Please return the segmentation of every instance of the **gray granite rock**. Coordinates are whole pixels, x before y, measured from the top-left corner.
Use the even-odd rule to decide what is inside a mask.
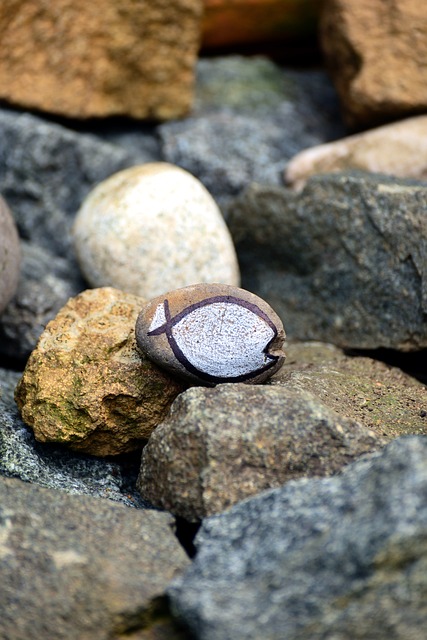
[[[272,490],[238,504],[226,513],[206,519],[196,539],[198,551],[192,566],[168,588],[175,613],[184,620],[198,640],[248,640],[253,638],[299,640],[320,640],[325,638],[361,640],[424,640],[427,616],[427,438],[413,436],[396,440],[380,453],[351,465],[340,476],[323,479],[306,479],[289,482],[282,488]]]
[[[106,121],[100,120],[95,127],[92,122],[89,126],[80,123],[81,130],[84,132],[86,130],[104,141],[122,148],[127,152],[133,155],[137,164],[161,161],[162,157],[160,147],[160,142],[157,135],[157,125],[128,119],[117,121],[107,119]]]
[[[299,195],[282,187],[253,184],[235,202],[229,223],[236,245],[242,271],[242,285],[267,300],[282,318],[290,339],[318,340],[349,348],[370,349],[384,347],[409,351],[427,347],[427,184],[419,182],[361,173],[350,173],[312,177]]]
[[[0,317],[0,357],[6,357],[18,363],[24,363],[35,346],[38,339],[47,324],[67,301],[70,297],[74,296],[86,287],[78,268],[71,260],[51,253],[46,249],[32,243],[21,241],[22,255],[21,272],[17,292]]]
[[[100,140],[94,136],[75,132],[62,126],[29,114],[0,109],[0,135],[2,142],[0,153],[0,191],[9,203],[18,226],[20,236],[37,244],[60,256],[70,255],[70,238],[69,231],[72,219],[84,198],[93,186],[113,173],[135,163],[135,156],[132,152]]]
[[[329,409],[310,393],[278,386],[250,386],[242,384],[220,385],[213,389],[192,388],[181,394],[175,401],[167,418],[153,433],[143,452],[138,487],[143,497],[153,503],[191,521],[197,521],[208,515],[220,512],[242,499],[299,477],[331,475],[360,455],[373,451],[384,445],[385,441],[360,424]]]
[[[63,493],[29,485],[15,479],[0,478],[0,583],[1,637],[13,640],[45,638],[63,640],[104,640],[134,637],[143,638],[166,637],[171,639],[182,638],[169,614],[163,594],[170,580],[188,565],[188,558],[173,533],[171,515],[154,511],[138,511],[85,496],[68,496]],[[160,629],[164,635],[155,635]]]
[[[188,170],[201,180],[227,213],[230,197],[238,193],[252,180],[263,181],[270,184],[281,184],[285,162],[302,149],[340,136],[344,132],[339,117],[337,96],[326,76],[320,72],[310,72],[284,70],[265,58],[228,57],[200,60],[198,64],[195,105],[191,118],[160,125],[159,131],[164,159]]]
[[[31,430],[21,421],[13,396],[16,385],[21,376],[20,373],[0,368],[0,475],[18,478],[24,481],[71,494],[85,494],[108,499],[135,507],[149,507],[148,503],[142,500],[135,488],[137,463],[131,459],[122,463],[72,453],[65,448],[37,442]]]

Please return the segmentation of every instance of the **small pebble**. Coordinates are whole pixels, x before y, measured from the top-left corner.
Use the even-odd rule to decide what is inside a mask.
[[[147,304],[139,314],[136,325],[136,338],[139,349],[155,363],[181,378],[207,386],[228,382],[262,383],[281,368],[285,359],[285,354],[281,349],[286,336],[280,318],[264,300],[245,290],[232,286],[217,284],[198,284],[173,291],[159,296]]]
[[[218,206],[200,181],[184,170],[167,163],[149,163],[120,171],[98,185],[88,196],[77,214],[74,226],[74,246],[80,266],[88,282],[94,287],[111,286],[149,299],[168,290],[200,282],[222,282],[237,286],[240,281],[238,263],[232,239]]]
[[[3,311],[13,296],[16,292],[19,278],[21,253],[19,238],[13,217],[4,199],[0,197],[0,313]]]

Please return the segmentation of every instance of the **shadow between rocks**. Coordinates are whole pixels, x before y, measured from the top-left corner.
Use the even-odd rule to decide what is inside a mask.
[[[201,524],[200,522],[194,523],[188,521],[180,516],[176,516],[175,521],[175,534],[178,540],[190,559],[193,559],[196,554],[196,548],[194,544],[194,540],[200,528]]]
[[[343,350],[346,355],[354,357],[366,357],[383,362],[388,365],[399,368],[405,373],[413,377],[422,383],[427,385],[427,348],[416,352],[408,352],[406,353],[390,349],[381,348],[373,350],[359,350],[355,349]]]

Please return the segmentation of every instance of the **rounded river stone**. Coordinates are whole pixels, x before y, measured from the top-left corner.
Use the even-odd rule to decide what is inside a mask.
[[[0,197],[0,313],[2,312],[17,290],[20,270],[20,261],[21,255],[19,238],[13,217],[4,199]]]
[[[87,197],[76,216],[73,233],[75,249],[80,266],[88,282],[94,287],[111,286],[149,299],[163,292],[199,282],[222,282],[237,286],[240,281],[238,263],[232,239],[218,206],[200,181],[184,170],[167,163],[148,163],[120,171],[98,185]]]
[[[280,368],[285,361],[285,354],[281,349],[286,336],[281,320],[269,305],[259,297],[243,289],[221,284],[198,284],[173,291],[159,296],[146,305],[139,314],[136,324],[136,335],[137,343],[142,352],[158,365],[187,380],[210,386],[220,383],[231,382],[262,383]]]

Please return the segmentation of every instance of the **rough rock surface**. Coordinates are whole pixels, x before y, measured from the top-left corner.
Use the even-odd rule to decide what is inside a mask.
[[[158,2],[122,0],[119,4],[113,0],[103,0],[95,5],[81,0],[61,0],[53,5],[25,0],[12,0],[0,7],[0,32],[2,43],[0,55],[0,97],[12,104],[68,117],[81,118],[123,115],[139,118],[156,118],[165,119],[183,116],[190,109],[194,76],[193,72],[199,43],[199,24],[202,8],[202,0],[179,0],[171,4],[163,0]]]
[[[309,343],[291,343],[287,349],[287,360],[283,369],[271,379],[271,384],[283,386],[288,389],[305,391],[314,395],[325,405],[336,412],[361,423],[381,437],[392,438],[403,435],[427,435],[427,386],[398,368],[366,356],[350,357],[332,345],[311,342]]]
[[[195,104],[191,116],[184,120],[160,125],[159,131],[164,159],[180,166],[199,178],[220,205],[226,216],[231,197],[236,195],[252,180],[281,185],[284,164],[300,150],[342,136],[344,131],[339,115],[337,96],[325,74],[321,72],[300,72],[284,70],[270,61],[261,57],[248,58],[228,56],[215,59],[203,59],[198,62]]]
[[[340,95],[346,120],[352,126],[363,126],[375,124],[426,111],[427,105],[427,5],[416,0],[360,0],[327,0],[324,4],[320,32],[320,39],[326,61]]]
[[[20,269],[21,252],[18,234],[13,218],[7,205],[3,198],[0,195],[0,315],[16,291],[18,284]]]
[[[15,296],[7,306],[0,318],[0,356],[5,356],[12,359],[15,363],[23,365],[36,345],[37,341],[48,322],[52,319],[69,298],[78,294],[86,286],[78,270],[66,258],[50,253],[47,249],[26,241],[21,241],[22,257],[19,283]]]
[[[337,414],[307,392],[285,388],[236,384],[218,386],[214,389],[193,388],[180,395],[172,406],[170,414],[152,435],[143,452],[138,487],[145,499],[191,521],[196,521],[223,510],[245,498],[298,477],[330,475],[358,456],[379,448],[386,442],[360,424]]]
[[[0,136],[2,140],[0,151],[0,191],[8,202],[18,227],[21,238],[28,240],[62,257],[71,256],[71,239],[70,230],[72,219],[84,198],[94,185],[113,173],[135,163],[135,154],[117,146],[104,142],[92,135],[79,133],[32,115],[1,109],[0,114]]]
[[[120,461],[100,459],[72,452],[64,447],[37,442],[31,429],[22,422],[14,398],[14,390],[21,376],[19,372],[0,368],[0,475],[17,478],[24,481],[71,494],[84,494],[119,502],[131,507],[146,508],[152,506],[143,501],[135,486],[140,461],[128,455]]]
[[[240,277],[235,251],[230,235],[216,203],[199,180],[180,168],[166,163],[149,163],[121,171],[101,183],[88,195],[77,214],[73,229],[74,245],[79,263],[89,283],[93,286],[112,286],[149,299],[170,290],[201,282],[216,282],[239,285]]]
[[[235,201],[230,226],[236,245],[242,273],[242,285],[263,298],[276,310],[283,321],[290,339],[306,339],[330,342],[343,347],[368,349],[384,347],[408,351],[427,347],[427,198],[427,187],[424,183],[362,173],[313,176],[299,195],[284,188],[259,185],[252,185]]]
[[[186,622],[198,640],[241,640],[285,638],[291,640],[334,638],[365,640],[421,640],[425,635],[425,622],[427,615],[427,438],[414,436],[396,440],[381,453],[350,465],[339,477],[293,481],[234,506],[229,512],[206,519],[196,539],[198,551],[193,564],[169,589],[174,609]]]
[[[169,635],[163,636],[175,639],[174,626],[163,599],[164,590],[172,578],[188,566],[188,560],[172,531],[173,520],[168,514],[151,511],[139,511],[85,496],[68,496],[61,492],[28,485],[15,479],[0,478],[0,570],[3,584],[0,591],[1,631],[4,638],[57,638],[73,640],[88,638],[95,640],[128,637],[130,633],[142,633],[138,637],[155,638],[154,631],[161,621],[164,630],[169,625]]]
[[[285,172],[285,181],[294,188],[302,188],[310,175],[356,169],[391,175],[398,177],[427,180],[427,116],[419,116],[357,134],[353,135],[334,142],[310,148],[299,153],[288,163]]]
[[[65,444],[76,450],[94,455],[112,455],[138,449],[165,415],[173,400],[183,387],[161,371],[137,350],[134,332],[136,318],[145,301],[133,295],[109,288],[86,290],[69,301],[47,326],[29,360],[16,392],[16,399],[24,421],[33,428],[37,441]]]

